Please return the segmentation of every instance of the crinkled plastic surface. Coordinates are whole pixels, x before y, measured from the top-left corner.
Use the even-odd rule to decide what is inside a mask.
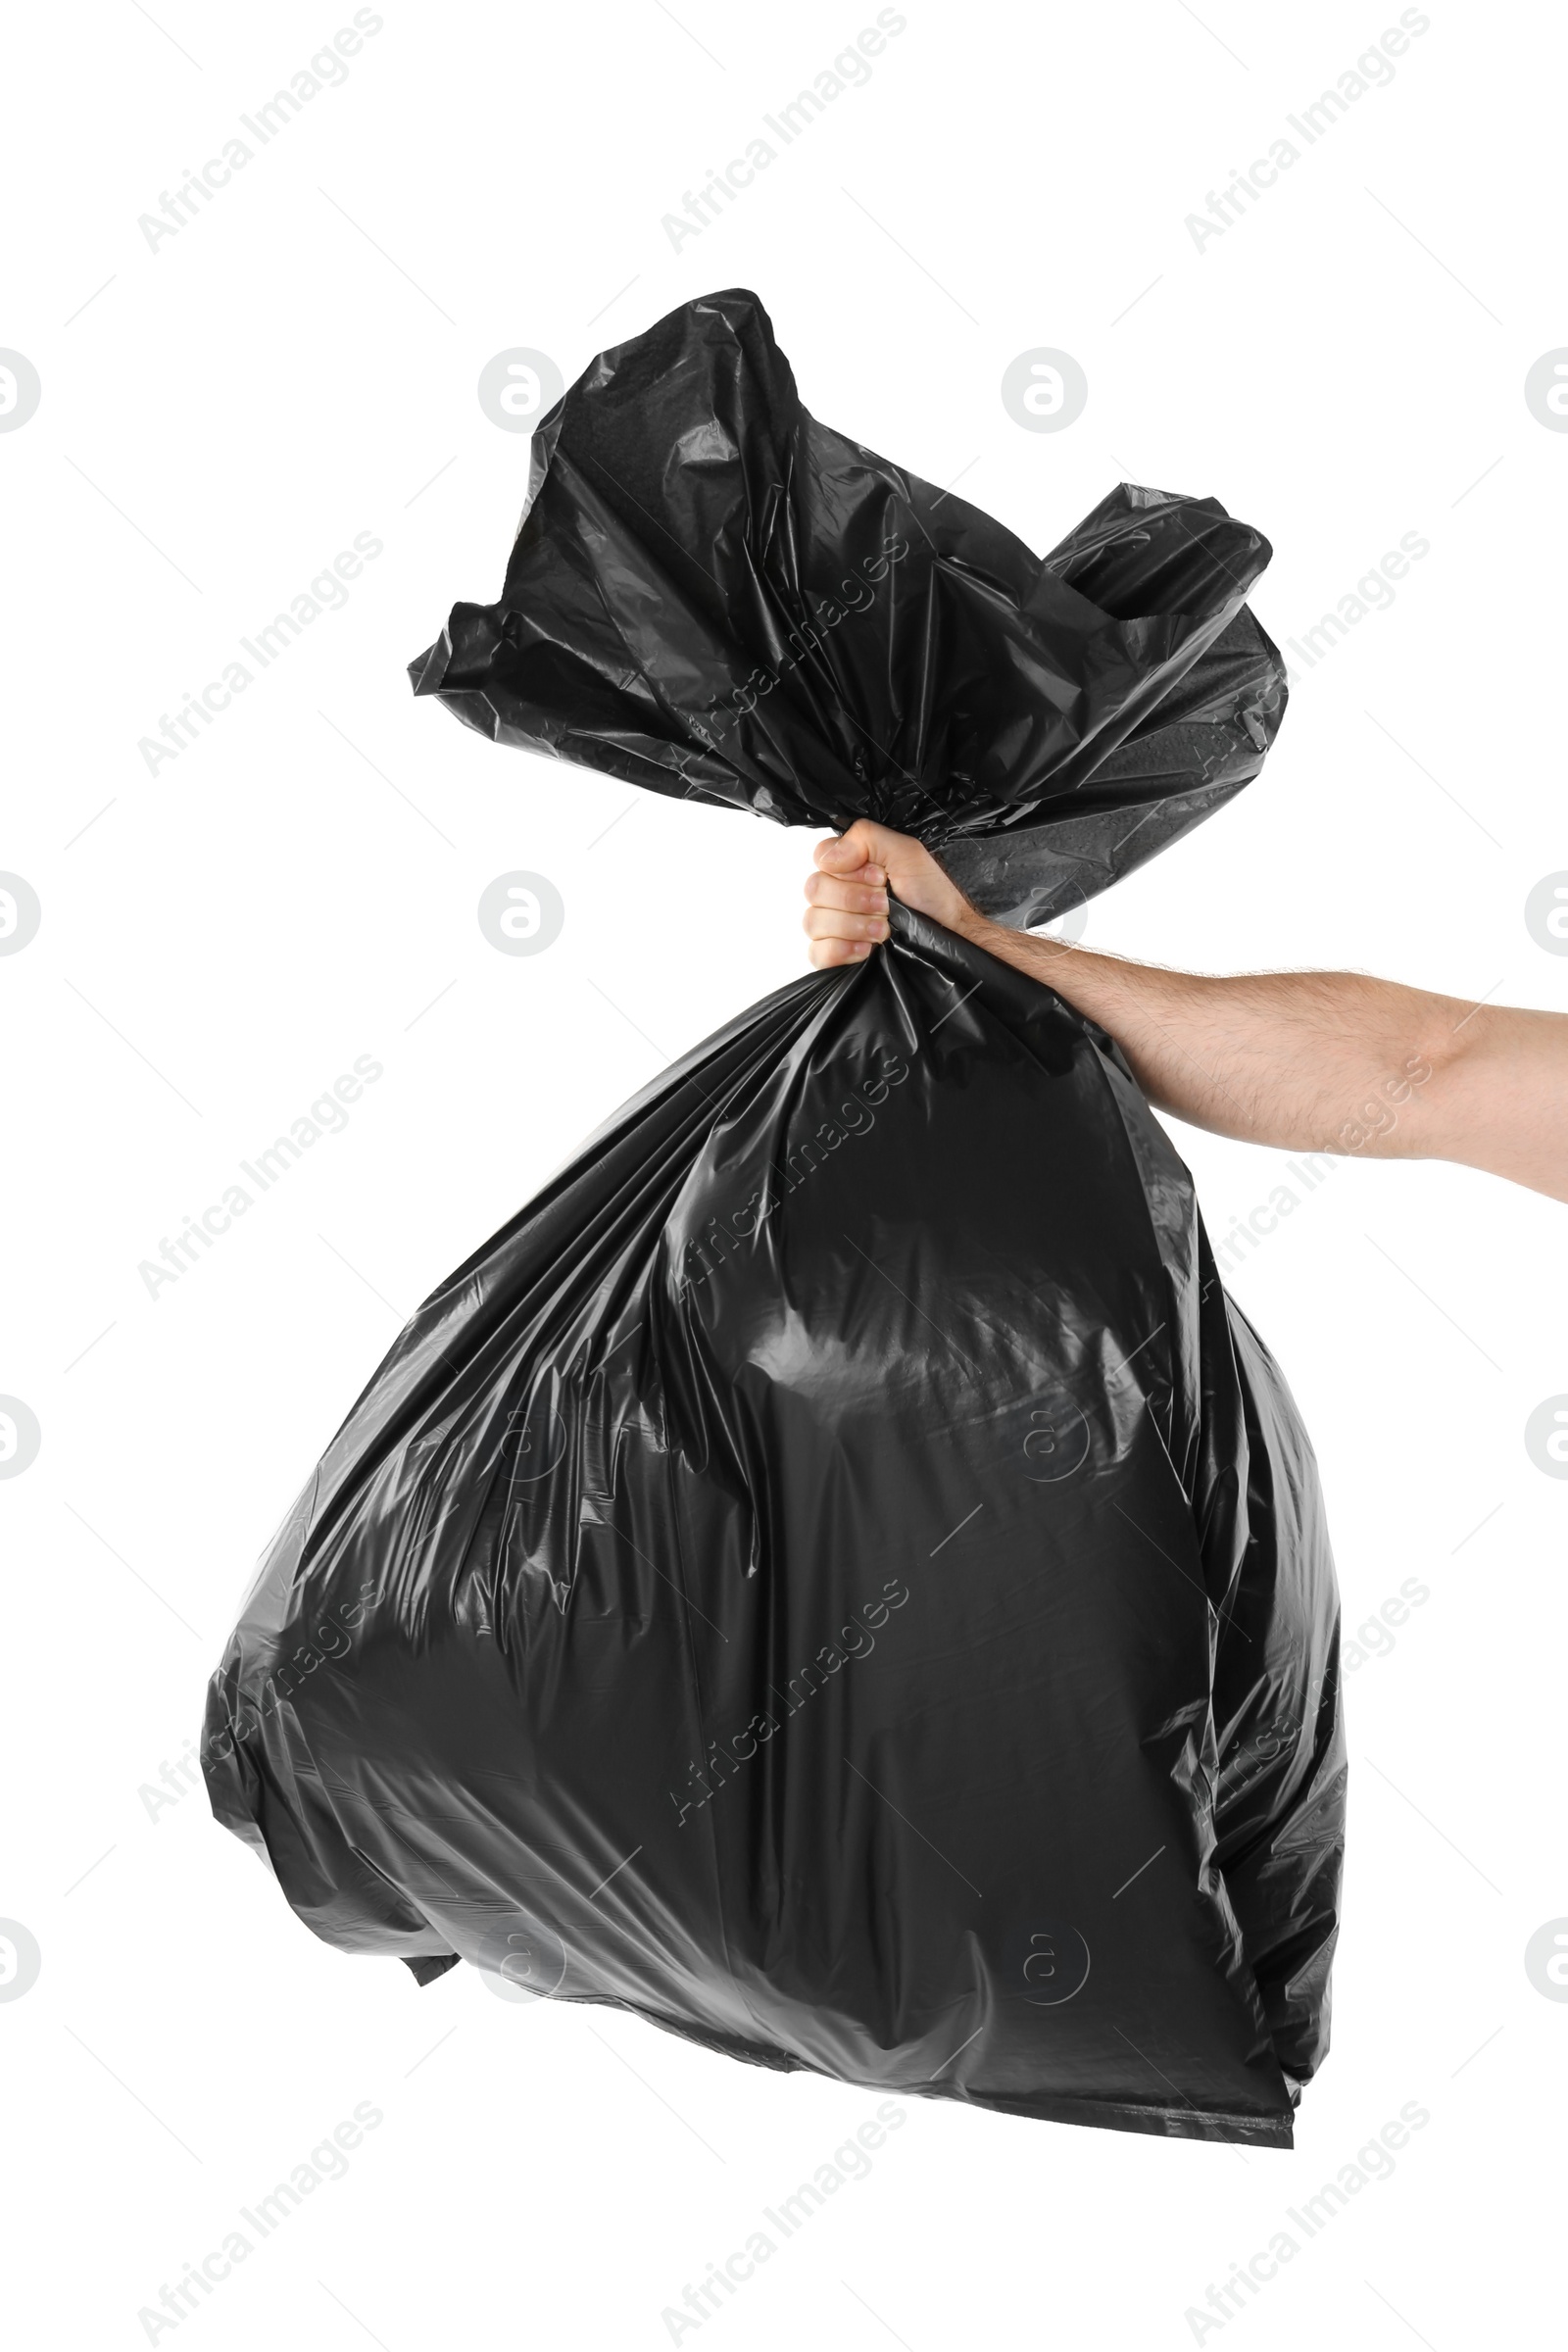
[[[1311,1449],[1277,1367],[1219,1281],[1187,1172],[1109,1038],[1036,981],[900,906],[889,943],[861,965],[803,977],[740,1015],[632,1101],[417,1312],[359,1398],[265,1558],[210,1692],[204,1761],[216,1814],[267,1856],[300,1918],[341,1950],[402,1956],[422,1980],[463,1957],[538,1997],[614,2004],[733,2056],[1031,2116],[1180,2136],[1290,2145],[1294,2103],[1325,2052],[1345,1801],[1335,1583]],[[916,833],[1004,920],[1040,921],[1136,865],[1254,773],[1284,710],[1279,660],[1243,604],[1268,548],[1215,504],[1122,486],[1044,563],[999,525],[811,420],[753,295],[699,300],[593,364],[536,433],[529,504],[496,606],[461,605],[413,676],[484,732],[652,787],[816,826],[869,814]]]
[[[1270,556],[1266,541],[1213,502],[1121,485],[1043,562],[994,519],[821,425],[805,411],[757,297],[729,291],[684,307],[633,341],[601,356],[535,432],[528,502],[497,605],[457,604],[442,639],[411,666],[415,684],[494,740],[555,755],[677,797],[741,807],[791,824],[843,827],[863,814],[914,835],[939,854],[974,903],[998,920],[1039,924],[1103,888],[1216,808],[1255,773],[1284,710],[1283,665],[1243,601]]]

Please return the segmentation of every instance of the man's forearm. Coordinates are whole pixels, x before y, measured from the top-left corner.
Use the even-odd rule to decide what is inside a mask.
[[[1140,965],[999,926],[976,916],[962,925],[966,937],[1051,987],[1116,1039],[1151,1102],[1193,1125],[1275,1148],[1396,1157],[1446,1157],[1487,1169],[1568,1200],[1568,1016],[1482,1006],[1352,973],[1282,973],[1217,978]]]
[[[889,894],[1047,984],[1115,1039],[1152,1102],[1186,1121],[1233,1137],[1288,1150],[1452,1159],[1568,1201],[1568,1015],[1474,1004],[1350,973],[1317,972],[1210,977],[1140,965],[996,925],[981,917],[920,842],[861,818],[840,838],[817,845],[805,922],[819,969],[865,959],[888,935]]]

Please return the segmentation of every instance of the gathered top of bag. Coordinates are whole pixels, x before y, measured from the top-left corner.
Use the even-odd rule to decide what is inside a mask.
[[[909,473],[811,417],[758,297],[733,289],[684,304],[644,333],[600,355],[541,421],[533,437],[528,497],[497,603],[454,605],[444,635],[409,667],[414,684],[491,738],[592,767],[670,796],[747,808],[783,823],[841,829],[864,815],[919,837],[988,914],[1037,924],[1104,887],[1224,802],[1255,773],[1284,714],[1284,664],[1244,603],[1272,551],[1216,502],[1121,484],[1044,559],[984,512]]]

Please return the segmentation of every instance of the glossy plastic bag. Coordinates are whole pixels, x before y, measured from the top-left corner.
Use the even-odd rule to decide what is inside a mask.
[[[299,1916],[340,1949],[403,1955],[422,1979],[461,1957],[538,1996],[615,2004],[734,2056],[1050,2119],[1288,2146],[1294,2101],[1324,2051],[1343,1821],[1337,1598],[1310,1449],[1276,1367],[1218,1281],[1187,1173],[1109,1039],[1040,984],[900,906],[890,942],[861,965],[803,977],[741,1015],[640,1095],[417,1312],[351,1412],[264,1561],[211,1691],[204,1757],[215,1812],[268,1856]],[[806,415],[756,297],[732,292],[690,305],[594,364],[535,434],[530,502],[497,606],[461,606],[413,676],[485,732],[650,785],[818,826],[868,813],[926,838],[979,903],[1016,922],[1073,904],[1208,811],[1255,771],[1284,709],[1278,658],[1242,604],[1268,549],[1215,505],[1122,487],[1043,564],[992,520],[828,431]]]

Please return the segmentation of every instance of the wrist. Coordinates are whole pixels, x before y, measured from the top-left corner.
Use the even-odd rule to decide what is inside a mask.
[[[959,898],[956,909],[944,918],[948,928],[970,943],[994,952],[993,937],[1001,928],[977,909],[966,899]]]

